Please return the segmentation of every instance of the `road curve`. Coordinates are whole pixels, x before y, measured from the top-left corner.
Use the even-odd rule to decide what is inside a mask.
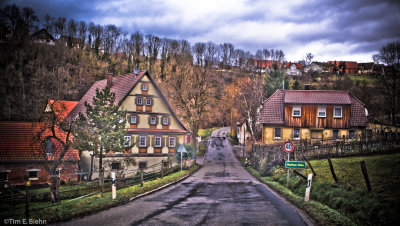
[[[234,156],[230,145],[225,136],[230,128],[223,128],[213,132],[204,165],[199,171],[179,184],[167,188],[163,190],[138,199],[127,204],[97,213],[86,217],[63,223],[58,225],[93,225],[97,226],[104,225],[311,225],[312,221],[290,204],[278,196],[265,185],[253,178],[240,164]]]

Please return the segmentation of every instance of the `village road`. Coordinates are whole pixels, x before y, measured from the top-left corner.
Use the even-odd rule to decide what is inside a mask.
[[[93,225],[97,226],[104,225],[221,225],[310,225],[311,221],[290,204],[280,198],[266,186],[255,179],[243,168],[233,154],[232,148],[227,140],[223,138],[230,128],[225,128],[214,131],[212,140],[202,168],[189,178],[178,184],[144,197],[138,199],[127,204],[94,214],[87,217],[64,223],[61,225],[83,225],[88,226]]]

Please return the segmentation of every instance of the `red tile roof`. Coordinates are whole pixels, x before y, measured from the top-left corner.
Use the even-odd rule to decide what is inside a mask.
[[[333,104],[350,105],[351,101],[347,91],[327,90],[285,90],[285,95],[284,102],[287,104]]]
[[[253,65],[260,68],[265,69],[266,67],[271,68],[273,67],[273,64],[277,64],[279,68],[281,64],[279,61],[267,60],[251,59],[250,60],[252,61]]]
[[[287,69],[288,68],[293,64],[295,64],[297,69],[301,70],[302,68],[303,70],[303,65],[301,63],[297,63],[285,62],[284,65]]]
[[[116,96],[115,103],[119,103],[121,101],[125,99],[125,98],[133,88],[136,84],[147,72],[140,72],[137,76],[133,73],[127,74],[123,76],[113,77],[112,80],[113,85],[111,87],[111,92],[114,92]],[[79,113],[86,113],[85,101],[86,102],[91,105],[96,94],[96,89],[103,90],[107,85],[107,79],[103,79],[94,83],[84,96],[81,99],[75,107],[71,112],[66,118],[66,122],[72,122]]]
[[[358,71],[358,64],[357,62],[349,61],[344,61],[346,66],[346,69],[357,69]],[[338,66],[339,67],[341,62],[344,62],[342,61],[336,61],[336,66]],[[335,61],[328,61],[328,64],[335,64]]]
[[[367,121],[366,111],[363,103],[356,98],[353,94],[349,93],[350,98],[352,103],[350,109],[351,114],[350,117],[350,126],[357,127],[366,125]]]
[[[44,144],[38,141],[38,133],[43,131],[41,137],[45,138],[51,135],[51,131],[45,128],[46,124],[45,123],[25,122],[0,122],[0,162],[19,161],[34,161],[53,160],[58,158],[60,154],[60,146],[54,138],[53,141],[53,156],[46,157],[44,150]],[[80,160],[78,151],[71,148],[62,159],[66,161],[72,160],[75,161]],[[56,128],[56,134],[65,140],[66,133]]]
[[[284,123],[284,99],[285,95],[284,94],[284,90],[278,90],[268,98],[263,104],[263,106],[261,112],[261,123],[268,124],[276,124],[283,125]]]
[[[55,115],[61,120],[63,120],[73,109],[78,103],[78,101],[73,101],[55,100],[49,100],[45,110],[45,112],[51,112],[52,110],[55,111]]]

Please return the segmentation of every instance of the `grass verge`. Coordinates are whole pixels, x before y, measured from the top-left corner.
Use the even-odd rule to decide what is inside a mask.
[[[149,192],[180,179],[193,173],[199,169],[199,166],[193,166],[191,169],[178,172],[152,181],[144,182],[143,186],[137,185],[117,190],[117,198],[113,200],[111,192],[104,193],[103,197],[98,194],[76,199],[68,200],[64,200],[59,203],[53,205],[49,202],[41,203],[32,203],[30,213],[30,218],[35,219],[40,219],[45,220],[49,223],[64,221],[94,213],[129,202],[131,198]],[[1,211],[0,217],[3,219],[21,219],[25,218],[24,213],[24,204],[13,207],[7,211]],[[4,204],[2,204],[4,210]]]
[[[303,210],[313,218],[315,222],[319,225],[356,225],[353,221],[339,212],[321,203],[311,200],[308,202],[304,202],[304,197],[293,193],[290,189],[275,181],[271,181],[271,178],[267,177],[262,177],[259,172],[251,167],[246,167],[247,170],[255,177],[262,182],[266,184],[281,195],[294,204],[299,208]]]

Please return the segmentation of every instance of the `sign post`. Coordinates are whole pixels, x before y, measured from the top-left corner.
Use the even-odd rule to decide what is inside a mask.
[[[309,201],[309,198],[311,186],[312,178],[313,174],[309,174],[308,176],[307,185],[305,196],[305,197],[304,201],[307,202]]]
[[[112,179],[112,199],[116,199],[116,177],[115,172],[113,172],[111,173]]]
[[[187,151],[185,147],[184,148],[183,144],[180,144],[180,146],[177,151],[178,152],[180,152],[181,164],[181,172],[182,170],[182,153],[185,152],[186,154]]]
[[[294,144],[292,142],[288,141],[286,142],[285,142],[283,147],[285,152],[289,153],[288,154],[288,158],[287,161],[290,161],[290,154],[294,149]],[[289,183],[289,167],[287,170],[287,186]]]

